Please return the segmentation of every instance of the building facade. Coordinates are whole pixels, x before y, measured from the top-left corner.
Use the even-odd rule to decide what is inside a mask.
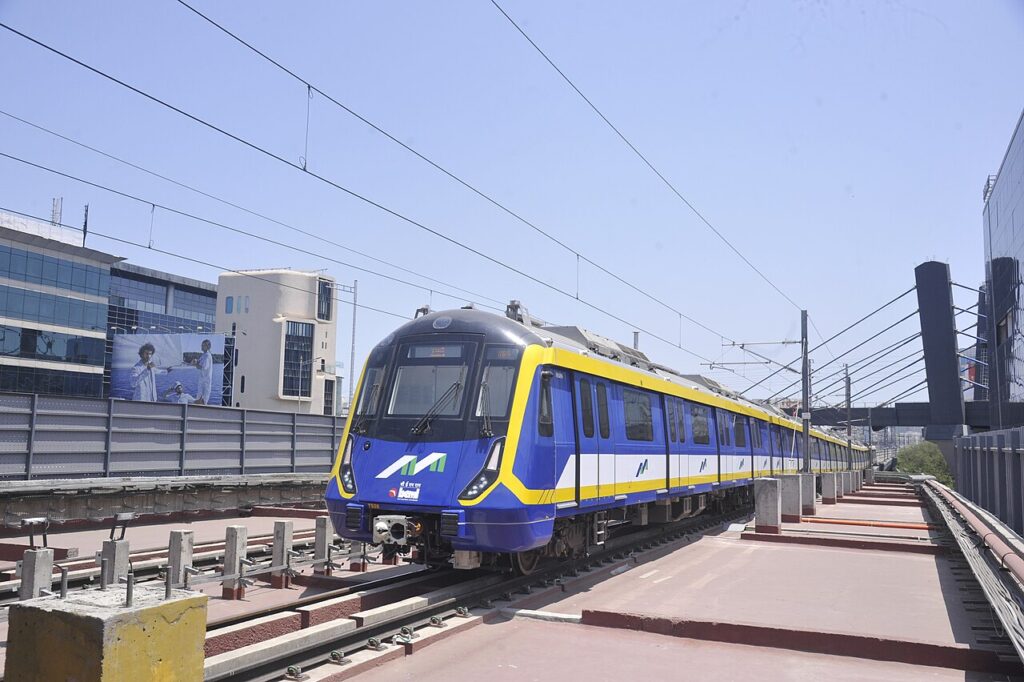
[[[74,396],[103,397],[107,351],[106,334],[111,266],[121,259],[83,246],[81,233],[13,214],[0,213],[0,391],[60,394]]]
[[[322,273],[275,269],[222,273],[219,279],[216,330],[234,339],[235,349],[233,387],[234,404],[239,407],[333,415],[336,411],[339,382],[335,373],[337,314],[334,280]]]
[[[1010,402],[1024,402],[1024,304],[1022,300],[1021,262],[1024,258],[1024,114],[1019,120],[997,174],[988,178],[984,186],[984,208],[983,213],[986,281],[979,299],[985,317],[978,317],[982,340],[979,344],[979,360],[984,354],[989,364],[986,372],[981,374],[987,381],[981,382],[988,386],[992,428],[1010,426],[1006,404]]]
[[[111,381],[111,355],[115,334],[145,334],[216,333],[217,285],[123,262],[111,266],[108,304],[107,347],[108,358],[105,367],[105,395],[110,395]],[[225,338],[224,379],[222,405],[233,405],[231,392],[234,350],[233,339]]]

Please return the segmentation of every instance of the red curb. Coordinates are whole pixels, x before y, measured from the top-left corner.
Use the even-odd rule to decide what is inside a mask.
[[[856,657],[866,659],[898,662],[990,673],[1018,674],[1024,671],[1019,661],[1003,660],[997,652],[973,649],[960,645],[944,645],[913,641],[906,641],[836,632],[817,632],[748,624],[701,621],[582,609],[582,624],[602,627],[627,629],[677,637]]]
[[[896,542],[813,536],[794,535],[790,534],[770,535],[762,535],[747,532],[741,534],[741,539],[748,540],[755,540],[817,546],[871,550],[891,551],[935,555],[946,553],[946,548],[939,545],[929,544],[914,544],[902,542]]]
[[[782,514],[781,518],[783,522],[799,523],[802,517],[799,515]]]
[[[926,506],[921,502],[916,500],[888,499],[876,499],[856,498],[850,496],[844,498],[844,502],[848,503],[872,505],[891,506],[900,506],[924,508]]]
[[[755,525],[755,533],[781,534],[781,530],[779,526],[763,525]]]

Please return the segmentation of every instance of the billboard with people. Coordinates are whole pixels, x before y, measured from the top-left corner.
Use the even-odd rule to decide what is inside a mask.
[[[178,334],[114,334],[111,379],[111,396],[115,398],[153,402],[165,402],[181,404],[221,405],[223,400],[224,348],[225,343],[223,335],[191,333]]]

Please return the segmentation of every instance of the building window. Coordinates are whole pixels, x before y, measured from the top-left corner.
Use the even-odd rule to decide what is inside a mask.
[[[286,327],[284,358],[284,364],[282,369],[283,395],[291,397],[311,397],[311,377],[313,369],[312,345],[315,326],[311,323],[295,322],[288,321]]]
[[[227,296],[225,299],[225,314],[229,315],[233,313],[234,301],[233,296]]]
[[[322,320],[331,321],[332,309],[334,285],[332,281],[320,279],[318,283],[317,318]]]
[[[99,366],[104,366],[105,339],[66,334],[19,327],[0,325],[0,355],[68,363],[85,364]]]
[[[329,416],[334,414],[335,381],[329,379],[324,381],[324,389],[323,414]]]
[[[244,311],[245,313],[249,313],[250,307],[250,296],[246,295],[244,298]]]
[[[240,388],[239,393],[244,393],[245,391],[245,377],[243,374],[240,379]]]

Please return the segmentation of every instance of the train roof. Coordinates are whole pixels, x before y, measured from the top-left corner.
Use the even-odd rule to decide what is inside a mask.
[[[487,342],[515,343],[524,346],[533,344],[560,347],[585,354],[595,354],[603,359],[690,389],[720,396],[751,409],[762,411],[779,419],[799,425],[792,417],[770,403],[748,399],[710,378],[697,374],[684,374],[672,368],[653,362],[641,351],[579,326],[550,324],[534,317],[517,301],[511,301],[504,316],[467,307],[459,309],[431,312],[426,309],[418,311],[418,316],[398,329],[384,342],[388,343],[394,335],[415,335],[448,332],[482,334]],[[845,434],[838,434],[816,425],[815,430],[836,439],[845,440]]]

